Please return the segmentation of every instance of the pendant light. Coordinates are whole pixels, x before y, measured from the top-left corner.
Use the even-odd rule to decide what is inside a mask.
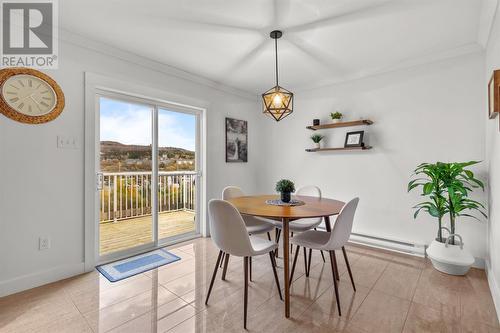
[[[293,112],[293,93],[284,88],[279,86],[278,77],[278,58],[277,41],[282,35],[282,31],[277,30],[270,32],[270,36],[275,42],[275,61],[276,81],[276,85],[272,88],[262,94],[263,104],[263,113],[272,117],[277,121],[281,120]]]

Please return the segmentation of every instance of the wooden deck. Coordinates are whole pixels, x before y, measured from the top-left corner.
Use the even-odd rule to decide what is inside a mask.
[[[152,236],[152,216],[144,216],[115,222],[103,223],[100,224],[100,253],[101,255],[151,242]],[[171,237],[185,233],[195,231],[194,212],[184,211],[161,213],[159,216],[159,238]]]

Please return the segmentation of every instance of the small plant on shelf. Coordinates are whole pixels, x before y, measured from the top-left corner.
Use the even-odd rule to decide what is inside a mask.
[[[291,198],[291,193],[295,192],[295,185],[293,181],[286,179],[280,179],[276,184],[276,188],[275,188],[277,192],[280,192],[281,196],[281,201],[286,202],[290,202]]]
[[[323,135],[318,134],[314,134],[310,137],[313,142],[316,143],[316,148],[319,149],[320,147],[320,143],[324,137]]]
[[[343,116],[343,114],[337,111],[338,112],[334,112],[330,113],[331,118],[333,123],[337,123],[340,122]]]

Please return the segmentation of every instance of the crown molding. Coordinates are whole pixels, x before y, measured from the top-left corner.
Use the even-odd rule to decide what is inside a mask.
[[[349,82],[399,71],[404,70],[423,65],[442,61],[467,55],[477,53],[483,53],[484,51],[483,47],[477,43],[469,43],[453,48],[438,52],[433,52],[417,57],[407,59],[390,66],[376,68],[371,70],[363,71],[337,78],[324,80],[313,86],[304,86],[293,89],[295,93],[300,92],[306,92],[316,89],[323,88]]]
[[[220,83],[209,79],[160,62],[131,52],[123,50],[95,40],[69,31],[62,28],[59,29],[59,40],[66,43],[108,56],[116,58],[148,69],[157,71],[167,75],[172,76],[198,84],[243,98],[254,101],[256,100],[256,94]]]

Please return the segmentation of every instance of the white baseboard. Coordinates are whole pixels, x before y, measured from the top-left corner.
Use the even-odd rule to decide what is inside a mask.
[[[486,270],[487,278],[490,289],[491,294],[494,302],[497,314],[497,317],[500,318],[500,289],[498,283],[497,285],[497,280],[491,268],[490,264],[487,260],[486,262]]]
[[[29,274],[13,279],[4,281],[0,281],[0,297],[5,296],[36,287],[61,280],[73,276],[84,273],[84,263],[82,263],[60,266],[47,270]]]

